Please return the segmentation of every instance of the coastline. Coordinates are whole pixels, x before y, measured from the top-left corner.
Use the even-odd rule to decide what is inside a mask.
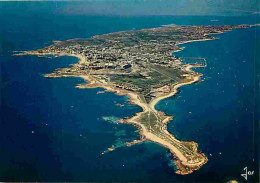
[[[106,91],[115,93],[119,95],[128,95],[130,102],[141,107],[143,111],[136,113],[136,115],[130,118],[120,120],[119,122],[133,125],[137,127],[141,136],[141,140],[136,140],[130,143],[132,145],[136,144],[141,143],[148,140],[159,144],[169,149],[173,155],[179,170],[176,171],[176,173],[183,175],[189,174],[195,170],[197,170],[202,166],[207,163],[208,159],[204,154],[202,154],[203,160],[196,164],[190,164],[187,159],[180,150],[179,150],[171,144],[163,140],[147,130],[147,129],[143,124],[139,123],[137,119],[143,114],[151,110],[157,113],[160,112],[155,109],[155,107],[160,101],[173,96],[178,93],[180,87],[198,82],[201,78],[202,74],[190,70],[193,68],[206,67],[201,65],[187,64],[185,69],[187,72],[196,73],[196,75],[192,77],[192,81],[182,82],[174,85],[172,90],[169,94],[157,97],[148,104],[143,103],[139,98],[139,95],[132,92],[127,91],[127,92],[121,89],[117,89],[111,86],[101,84],[97,83],[88,76],[84,75],[78,76],[89,82],[88,84],[84,85],[78,85],[77,88],[94,88],[98,87],[106,89]],[[163,121],[164,127],[164,133],[169,135],[176,141],[181,142],[172,134],[167,130],[167,126],[169,122],[173,119],[173,116],[167,116]],[[191,143],[198,148],[198,144],[194,142],[186,142]],[[188,171],[182,171],[188,167],[192,169]],[[128,147],[129,143],[126,143]]]
[[[208,159],[207,158],[204,154],[202,154],[203,160],[196,164],[192,164],[188,162],[188,159],[184,156],[182,152],[180,151],[173,145],[163,140],[147,130],[145,126],[141,124],[137,121],[138,117],[140,117],[142,113],[149,111],[149,109],[154,111],[158,113],[159,111],[156,110],[155,107],[160,101],[173,96],[177,94],[181,86],[192,84],[199,81],[202,75],[203,74],[199,74],[198,76],[193,77],[193,81],[183,82],[178,84],[174,86],[172,92],[171,92],[167,95],[157,97],[149,104],[148,104],[146,108],[142,107],[143,111],[138,113],[133,117],[124,121],[125,122],[130,124],[134,124],[136,126],[141,127],[141,129],[139,128],[141,136],[146,140],[152,141],[161,145],[169,149],[170,151],[173,155],[179,170],[175,172],[182,175],[185,175],[191,173],[195,170],[197,170],[202,166],[207,163]],[[173,119],[173,116],[166,116],[166,117],[162,122],[164,126],[164,133],[170,135],[175,141],[182,142],[175,138],[175,136],[168,131],[167,128],[168,123]],[[191,68],[202,67],[204,66],[186,65],[188,66],[184,69],[187,71],[195,72],[190,70]],[[198,144],[194,142],[186,142],[188,143],[192,143],[198,148]],[[193,170],[188,171],[182,169],[186,169],[188,167],[192,169]],[[140,102],[136,103],[137,102],[134,102],[135,104],[140,106]],[[185,167],[182,166],[187,166]]]
[[[200,76],[193,77],[194,80],[187,82],[180,83],[176,85],[173,87],[173,91],[167,95],[163,96],[160,96],[156,98],[150,103],[150,107],[155,110],[155,108],[156,104],[162,100],[173,96],[178,93],[178,89],[182,86],[192,84],[199,81],[201,76],[203,75],[201,73]],[[187,71],[192,72],[194,72],[189,69],[193,68],[204,67],[202,66],[197,66],[191,65],[187,65],[185,69]]]
[[[198,162],[190,163],[188,158],[176,147],[174,145],[152,133],[146,128],[146,126],[138,122],[138,118],[142,115],[147,112],[153,112],[159,115],[159,111],[156,110],[155,107],[158,102],[162,100],[173,96],[178,93],[178,89],[182,86],[191,84],[199,81],[202,75],[194,71],[191,71],[191,68],[202,67],[206,67],[206,66],[195,64],[186,64],[185,71],[189,72],[192,79],[191,81],[182,82],[172,86],[172,91],[166,95],[159,96],[155,98],[148,104],[143,102],[138,94],[128,91],[122,89],[116,88],[114,86],[102,83],[96,80],[89,75],[62,75],[58,76],[47,74],[43,77],[80,77],[87,81],[87,84],[80,84],[75,87],[80,88],[103,88],[110,92],[115,93],[119,95],[125,95],[129,96],[130,102],[141,107],[143,111],[136,113],[136,115],[130,118],[121,120],[118,122],[130,124],[136,126],[139,130],[142,140],[137,140],[130,143],[131,145],[142,142],[146,140],[152,141],[161,145],[169,149],[173,156],[176,162],[178,169],[176,173],[183,175],[191,173],[195,170],[197,170],[202,166],[207,163],[208,159],[203,153],[199,153],[197,148],[198,144],[195,142],[186,142],[177,140],[174,135],[170,133],[167,129],[167,125],[173,117],[164,115],[165,119],[162,121],[162,131],[165,135],[170,137],[174,142],[187,144],[193,148],[192,152],[199,158]],[[16,55],[35,55],[39,56],[46,55],[54,55],[57,57],[64,56],[68,56],[77,57],[80,61],[74,65],[82,63],[88,62],[85,57],[81,55],[62,53],[59,54],[50,52],[51,53],[38,53],[34,51],[27,51]],[[178,43],[177,45],[184,44],[190,42],[200,41],[215,40],[213,39],[203,39],[199,40],[195,40],[183,42]],[[181,47],[176,51],[181,51],[185,48]]]
[[[131,101],[135,100],[141,104],[136,95],[130,93],[120,96],[114,91],[101,88],[89,89],[80,86],[74,87],[79,84],[96,83],[85,75],[79,76],[63,76],[73,78],[43,78],[44,74],[52,73],[55,69],[70,68],[72,64],[79,62],[83,56],[75,55],[45,56],[39,59],[36,55],[15,58],[9,57],[16,62],[5,63],[11,69],[7,76],[20,80],[32,88],[28,93],[45,95],[34,105],[27,108],[41,109],[41,115],[48,120],[45,129],[47,135],[51,128],[52,123],[60,125],[55,121],[61,119],[63,110],[59,115],[59,102],[66,107],[72,115],[68,114],[61,122],[64,131],[71,131],[70,127],[65,126],[69,121],[78,122],[70,125],[75,133],[75,139],[80,139],[71,144],[71,138],[60,134],[55,131],[55,139],[51,139],[51,143],[57,148],[62,148],[66,151],[55,151],[56,157],[60,156],[62,170],[68,170],[65,178],[78,177],[79,181],[92,177],[93,181],[109,181],[115,177],[119,180],[133,181],[138,180],[170,182],[188,181],[215,182],[225,182],[230,180],[243,181],[243,177],[237,174],[242,170],[244,163],[238,155],[243,153],[242,159],[248,162],[250,166],[255,164],[254,154],[248,151],[252,140],[246,130],[238,135],[242,128],[251,130],[246,118],[250,115],[251,107],[251,101],[240,97],[241,92],[247,96],[253,96],[249,85],[252,77],[249,71],[252,67],[251,58],[252,54],[254,29],[251,30],[236,30],[229,32],[210,34],[214,39],[180,42],[173,52],[176,58],[187,64],[198,62],[204,64],[203,60],[190,59],[187,57],[205,57],[209,63],[207,68],[186,67],[187,69],[204,74],[193,83],[175,87],[171,96],[166,96],[169,92],[165,93],[154,105],[154,109],[171,116],[163,121],[168,127],[168,131],[181,141],[196,141],[199,145],[199,150],[207,155],[208,161],[201,168],[185,176],[175,175],[175,169],[182,166],[181,160],[164,145],[147,139],[142,140],[142,128],[136,124],[121,120],[128,125],[118,123],[120,117],[132,117],[144,111],[143,107]],[[13,50],[29,50],[48,46],[53,38],[63,41],[70,38],[94,35],[98,32],[111,31],[111,26],[118,23],[117,19],[108,17],[109,21],[100,21],[101,25],[83,26],[82,21],[78,21],[79,25],[75,26],[77,22],[67,22],[67,28],[72,28],[72,32],[68,30],[63,30],[58,26],[66,23],[61,21],[53,30],[53,35],[41,34],[42,39],[34,39],[33,33],[30,40],[24,40],[24,44],[20,44],[24,36],[19,32],[4,32],[14,40],[15,47],[9,48],[8,42],[5,48],[10,56]],[[247,16],[214,17],[219,21],[214,23],[208,16],[194,17],[155,17],[145,23],[148,28],[153,26],[156,28],[160,21],[183,23],[188,25],[193,24],[204,25],[239,24],[244,22],[249,23],[253,20],[251,15]],[[28,155],[25,166],[30,167],[30,162],[36,164],[39,173],[49,172],[54,179],[59,179],[60,175],[55,172],[50,171],[51,165],[57,162],[52,161],[53,154],[39,153],[39,159],[48,159],[43,166]],[[31,117],[33,111],[27,110],[23,106],[30,104],[30,96],[25,95],[21,100],[12,100],[18,104],[17,110],[24,111],[23,115],[18,117],[6,131],[7,135],[20,117]],[[81,132],[85,128],[87,122],[92,131],[101,125],[104,130],[98,136],[87,131]],[[101,176],[94,176],[90,173],[100,175],[100,169],[108,165],[114,167],[122,172],[121,173],[104,170]],[[35,143],[37,147],[37,140],[40,134],[37,129],[33,129],[35,133],[30,135],[36,137],[24,145]],[[39,152],[49,146],[48,142],[43,139],[40,149],[35,147],[35,152]],[[138,17],[136,30],[143,26],[142,22],[147,17]],[[18,129],[26,135],[17,144],[23,141],[29,135],[26,127]],[[128,23],[124,23],[115,28],[124,30],[129,28]],[[116,152],[111,152],[99,155],[113,145]],[[23,65],[27,66],[27,73],[22,73],[23,70],[15,68]],[[48,116],[49,106],[58,115]],[[18,147],[14,159],[19,159],[19,153],[24,150]],[[120,17],[120,23],[125,22],[129,22],[129,18]],[[114,117],[114,121],[104,120],[100,117]],[[129,170],[133,169],[132,176],[127,176]],[[9,173],[17,173],[3,166]],[[115,102],[123,104],[124,108],[117,106]],[[14,96],[23,92],[17,89]],[[70,157],[72,150],[77,157]],[[3,142],[9,147],[9,139]],[[89,152],[89,146],[93,145],[93,151]],[[37,176],[37,172],[31,170],[31,174]],[[78,168],[71,168],[70,162]],[[84,17],[90,19],[90,25],[93,17]],[[50,29],[47,23],[44,29]],[[50,90],[50,83],[55,91]],[[255,180],[255,176],[248,176],[250,178]],[[143,171],[135,170],[135,166]],[[88,104],[90,98],[93,104]],[[13,38],[11,34],[18,35]],[[50,101],[49,105],[44,101]],[[107,106],[111,111],[106,110]],[[3,159],[9,158],[12,154]],[[245,71],[242,76],[241,71]],[[100,96],[95,94],[100,92]],[[233,142],[238,142],[238,146]],[[11,162],[11,166],[16,162]],[[209,109],[213,106],[214,110]],[[63,144],[59,143],[62,139]]]

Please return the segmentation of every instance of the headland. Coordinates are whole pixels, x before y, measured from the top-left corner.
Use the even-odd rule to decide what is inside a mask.
[[[181,86],[190,84],[200,81],[202,74],[192,71],[191,68],[200,67],[205,67],[208,65],[201,63],[187,64],[183,63],[181,59],[172,54],[183,49],[178,46],[187,42],[198,41],[215,40],[209,34],[217,34],[230,31],[237,28],[250,28],[246,25],[236,26],[174,26],[176,25],[149,29],[145,29],[137,31],[126,31],[95,36],[89,39],[78,39],[63,41],[56,41],[53,45],[34,51],[26,51],[17,55],[38,55],[73,56],[79,58],[79,62],[68,68],[57,69],[53,73],[44,75],[47,77],[81,77],[89,82],[86,84],[79,84],[77,88],[95,88],[100,87],[104,88],[108,91],[114,92],[120,95],[128,95],[132,103],[140,106],[143,110],[132,117],[120,120],[121,123],[127,123],[135,126],[140,130],[141,139],[128,143],[130,145],[148,140],[159,144],[169,149],[173,155],[178,169],[176,173],[184,175],[191,173],[207,163],[208,159],[205,154],[198,150],[198,144],[192,141],[188,142],[179,140],[166,129],[169,122],[174,117],[165,115],[164,112],[156,110],[155,107],[158,102],[164,99],[175,95]],[[115,148],[110,148],[111,152]]]

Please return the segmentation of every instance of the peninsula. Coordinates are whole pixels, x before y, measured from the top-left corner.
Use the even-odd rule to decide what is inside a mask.
[[[217,39],[208,35],[213,34],[217,34],[229,31],[238,28],[248,28],[248,25],[232,26],[228,25],[218,26],[181,26],[171,25],[157,28],[119,32],[95,36],[89,39],[77,39],[62,41],[57,41],[52,45],[33,51],[25,51],[15,55],[36,55],[40,56],[49,55],[61,56],[65,55],[79,57],[79,62],[67,68],[56,69],[53,73],[47,74],[44,77],[81,77],[87,80],[88,84],[80,84],[76,87],[83,88],[91,88],[102,87],[109,91],[114,92],[120,95],[128,95],[132,103],[136,104],[142,107],[142,111],[132,117],[120,120],[120,122],[134,125],[138,128],[141,135],[141,140],[136,140],[127,144],[130,145],[147,140],[157,143],[169,149],[173,155],[178,169],[176,173],[184,175],[197,170],[208,161],[207,156],[198,150],[198,144],[194,142],[181,141],[176,139],[174,135],[168,132],[167,128],[168,122],[174,117],[168,116],[163,112],[156,110],[155,106],[161,100],[173,96],[178,92],[178,88],[184,85],[191,84],[199,81],[202,74],[192,71],[191,68],[196,67],[206,67],[206,62],[200,62],[192,64],[186,64],[182,62],[182,58],[175,57],[173,53],[184,49],[178,46],[184,43],[195,41],[212,40]]]

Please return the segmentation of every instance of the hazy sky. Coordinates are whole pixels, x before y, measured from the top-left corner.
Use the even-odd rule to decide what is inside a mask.
[[[260,9],[260,0],[84,0],[79,2],[77,1],[66,3],[57,2],[57,10],[59,13],[74,14],[98,14],[121,15],[231,15],[252,14],[259,13]]]

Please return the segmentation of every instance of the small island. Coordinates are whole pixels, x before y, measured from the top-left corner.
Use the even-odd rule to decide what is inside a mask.
[[[15,55],[31,55],[46,56],[50,55],[59,56],[73,56],[79,58],[79,62],[70,66],[69,68],[56,69],[53,73],[47,74],[44,77],[81,77],[89,82],[86,84],[79,84],[77,88],[95,88],[100,87],[104,88],[108,91],[114,92],[120,95],[128,95],[132,103],[142,107],[142,112],[137,113],[135,116],[119,120],[119,122],[135,125],[138,128],[141,135],[141,139],[128,142],[127,146],[142,142],[146,140],[155,142],[169,149],[173,155],[178,169],[176,173],[184,175],[191,173],[207,163],[208,160],[205,154],[198,150],[198,144],[195,142],[180,141],[166,129],[169,122],[174,117],[168,116],[163,112],[156,110],[155,106],[161,100],[173,96],[178,92],[178,88],[184,85],[191,84],[200,81],[202,74],[192,71],[191,68],[208,66],[204,58],[199,58],[200,62],[189,64],[183,63],[182,59],[172,54],[183,49],[178,45],[194,41],[214,40],[216,38],[209,36],[212,34],[217,34],[240,28],[249,28],[249,25],[229,26],[231,25],[215,26],[182,26],[170,25],[157,28],[139,30],[125,31],[95,36],[89,39],[77,39],[62,41],[55,41],[53,45],[34,51],[25,51]],[[108,150],[114,150],[114,147]]]

